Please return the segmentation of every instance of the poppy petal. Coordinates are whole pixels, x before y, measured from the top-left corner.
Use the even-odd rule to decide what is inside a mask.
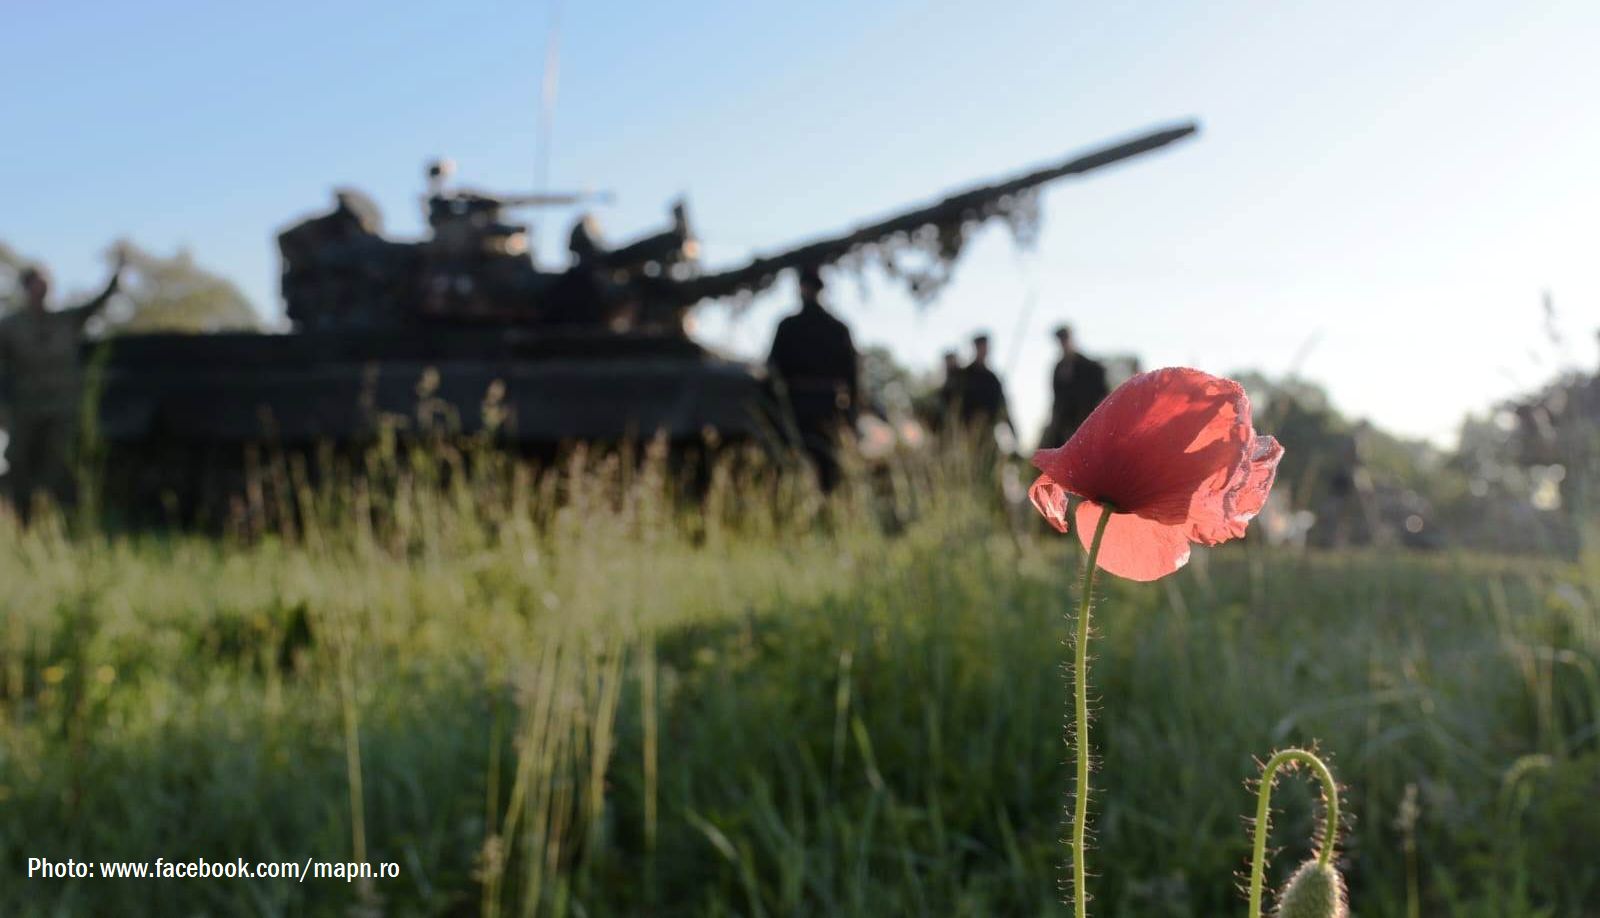
[[[1170,526],[1188,521],[1192,502],[1202,489],[1218,490],[1229,480],[1230,472],[1244,462],[1252,433],[1245,391],[1235,382],[1188,368],[1165,368],[1135,376],[1106,398],[1062,447],[1037,451],[1033,463],[1064,489],[1085,498],[1109,502],[1120,512],[1133,513]]]
[[[1245,459],[1214,493],[1200,493],[1191,508],[1190,538],[1204,544],[1212,545],[1245,535],[1249,523],[1262,510],[1274,481],[1277,466],[1283,455],[1283,447],[1272,436],[1255,436]]]
[[[1066,533],[1070,530],[1067,513],[1068,494],[1047,475],[1040,475],[1030,487],[1028,494],[1032,503],[1049,524],[1059,532]]]
[[[1108,523],[1097,559],[1097,567],[1117,576],[1136,581],[1152,581],[1178,570],[1188,562],[1191,552],[1184,525],[1169,525],[1131,514],[1114,513]],[[1076,515],[1078,537],[1087,550],[1090,545],[1103,508],[1088,500],[1079,503]]]
[[[1246,521],[1253,519],[1264,507],[1275,478],[1277,467],[1284,453],[1283,447],[1270,435],[1256,436],[1252,446],[1249,469],[1239,489],[1235,504],[1235,512],[1243,514]]]

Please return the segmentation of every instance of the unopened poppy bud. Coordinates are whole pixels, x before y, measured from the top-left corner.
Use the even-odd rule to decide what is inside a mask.
[[[1334,866],[1312,859],[1304,863],[1293,875],[1281,894],[1276,914],[1277,918],[1347,918],[1349,913],[1343,879]]]

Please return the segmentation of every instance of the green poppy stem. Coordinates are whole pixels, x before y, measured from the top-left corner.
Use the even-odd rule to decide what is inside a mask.
[[[1249,905],[1248,918],[1260,918],[1263,892],[1265,852],[1270,820],[1270,799],[1277,772],[1283,765],[1293,762],[1309,765],[1322,783],[1326,816],[1318,857],[1318,865],[1326,867],[1330,862],[1337,840],[1340,816],[1338,788],[1330,769],[1318,756],[1304,749],[1290,748],[1278,752],[1266,763],[1259,786],[1254,831],[1254,846],[1249,891]]]
[[[1088,818],[1090,760],[1087,691],[1089,626],[1093,584],[1099,550],[1114,509],[1105,505],[1098,521],[1086,559],[1076,627],[1075,662],[1072,673],[1075,700],[1074,741],[1077,774],[1071,845],[1073,876],[1072,892],[1076,918],[1087,918],[1086,869],[1086,833]]]

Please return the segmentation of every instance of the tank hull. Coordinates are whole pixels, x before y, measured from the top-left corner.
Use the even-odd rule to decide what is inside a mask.
[[[283,443],[344,442],[373,437],[384,423],[418,420],[420,411],[443,417],[464,433],[476,433],[492,422],[508,442],[540,445],[579,440],[616,440],[665,434],[670,440],[697,439],[709,428],[725,439],[757,435],[767,395],[760,374],[749,365],[716,357],[687,339],[653,335],[557,334],[510,329],[429,331],[421,330],[354,336],[348,333],[177,335],[128,336],[109,343],[99,396],[99,437],[109,445],[156,439],[241,443],[268,440]],[[495,389],[503,420],[485,420],[484,404]]]
[[[146,335],[115,338],[88,359],[98,367],[98,431],[108,498],[137,505],[175,501],[184,509],[218,505],[243,486],[247,455],[269,451],[357,453],[387,431],[405,434],[426,431],[466,436],[490,432],[498,446],[530,455],[552,456],[566,444],[640,442],[660,436],[679,447],[758,441],[770,429],[771,403],[759,369],[713,355],[687,338],[638,332],[420,328],[360,334],[310,331],[291,334]]]

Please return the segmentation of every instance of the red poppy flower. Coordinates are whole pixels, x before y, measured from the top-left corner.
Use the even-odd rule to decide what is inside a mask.
[[[1043,472],[1028,492],[1034,505],[1058,531],[1068,532],[1067,494],[1082,498],[1076,513],[1080,541],[1088,547],[1103,507],[1113,508],[1098,558],[1098,567],[1131,580],[1150,581],[1175,571],[1188,562],[1191,542],[1212,545],[1244,535],[1248,524],[1265,504],[1283,449],[1273,437],[1254,433],[1247,396],[1237,382],[1186,368],[1166,368],[1134,376],[1106,398],[1062,447],[1037,450],[1032,462]]]

